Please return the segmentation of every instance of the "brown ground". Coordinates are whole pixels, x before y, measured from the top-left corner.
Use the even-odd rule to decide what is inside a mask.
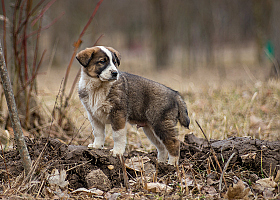
[[[42,139],[34,140],[26,139],[30,156],[33,161],[37,160],[40,154],[42,153],[40,161],[34,173],[34,181],[45,182],[44,185],[33,186],[32,190],[24,190],[30,195],[38,193],[39,186],[41,186],[39,197],[60,197],[55,193],[51,195],[46,192],[49,185],[46,176],[41,175],[54,169],[65,170],[67,174],[66,179],[69,183],[67,189],[68,197],[77,198],[76,193],[69,193],[79,188],[88,188],[89,183],[86,179],[88,174],[93,171],[99,169],[108,177],[109,181],[98,183],[94,187],[100,189],[104,192],[100,197],[105,197],[109,199],[108,195],[116,194],[121,199],[125,199],[132,196],[136,199],[141,197],[151,199],[169,198],[171,199],[196,197],[194,196],[213,198],[223,197],[227,194],[229,196],[229,187],[233,184],[237,185],[238,180],[243,180],[242,187],[250,188],[250,194],[246,190],[244,197],[274,197],[279,196],[279,185],[273,186],[273,189],[263,186],[263,188],[257,187],[258,180],[264,180],[261,178],[274,176],[273,182],[276,184],[279,178],[275,177],[280,165],[280,142],[271,142],[254,139],[235,137],[224,140],[216,140],[210,141],[211,145],[215,152],[214,156],[205,139],[198,138],[191,134],[185,136],[185,144],[181,144],[181,155],[178,168],[172,166],[156,163],[156,152],[147,153],[135,151],[130,152],[124,156],[126,160],[135,156],[140,158],[147,157],[151,160],[145,164],[145,171],[141,173],[135,170],[127,168],[127,174],[130,184],[129,197],[125,189],[124,177],[121,163],[119,158],[111,157],[109,149],[99,150],[91,150],[84,146],[67,145],[56,139]],[[10,150],[0,157],[0,170],[0,197],[6,197],[7,194],[16,196],[21,194],[19,189],[8,190],[8,182],[16,188],[15,183],[23,170],[19,154],[16,150]],[[168,192],[164,191],[158,192],[147,188],[143,182],[154,182],[166,183],[172,190]],[[235,153],[225,170],[225,177],[227,185],[222,182],[222,188],[220,196],[219,194],[219,182],[221,174],[218,163],[223,170],[228,159],[234,153]],[[147,172],[150,169],[156,169],[153,173],[153,181],[149,180]],[[97,197],[99,196],[80,193],[79,195]],[[187,179],[196,183],[187,183]],[[184,185],[188,184],[188,190]]]

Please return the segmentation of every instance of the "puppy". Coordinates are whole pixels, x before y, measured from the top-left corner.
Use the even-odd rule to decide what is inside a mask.
[[[178,121],[185,127],[189,127],[190,120],[188,116],[186,105],[179,93],[163,85],[139,76],[119,71],[117,68],[120,64],[121,57],[119,52],[110,47],[96,46],[91,48],[87,48],[76,55],[77,59],[82,66],[80,79],[78,88],[79,98],[87,111],[89,119],[92,125],[94,134],[94,143],[87,146],[90,148],[101,148],[104,146],[105,134],[105,124],[111,124],[113,131],[114,146],[112,150],[113,156],[124,154],[126,144],[127,122],[142,127],[146,135],[156,147],[158,152],[158,162],[165,162],[168,156],[168,163],[174,165],[178,163],[180,147],[180,143],[177,138],[178,132],[175,127]]]

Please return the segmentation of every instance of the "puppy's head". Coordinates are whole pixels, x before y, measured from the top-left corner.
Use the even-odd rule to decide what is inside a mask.
[[[82,70],[90,77],[94,78],[98,78],[102,81],[113,81],[118,79],[119,75],[117,68],[120,64],[120,53],[111,47],[96,46],[91,48],[86,48],[86,49],[79,52],[76,56],[77,59],[82,66]]]

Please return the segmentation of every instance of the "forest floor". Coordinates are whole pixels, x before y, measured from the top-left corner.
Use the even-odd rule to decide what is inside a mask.
[[[22,165],[19,154],[16,150],[11,150],[3,154],[0,159],[6,165],[1,165],[0,182],[0,198],[16,198],[31,199],[35,198],[70,199],[92,198],[101,199],[203,199],[280,199],[280,142],[271,142],[243,137],[234,137],[223,140],[211,140],[209,145],[206,139],[197,138],[192,134],[188,134],[181,146],[181,154],[178,167],[172,166],[156,162],[156,151],[146,152],[135,150],[125,154],[123,158],[112,157],[109,149],[89,149],[85,146],[73,145],[67,145],[57,139],[46,138],[36,139],[25,138],[33,164],[32,178],[24,178]]]

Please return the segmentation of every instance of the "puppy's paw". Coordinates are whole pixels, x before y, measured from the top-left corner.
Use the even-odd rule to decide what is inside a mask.
[[[165,149],[166,150],[158,151],[158,155],[157,156],[158,162],[165,163],[167,161],[168,155],[168,151]]]
[[[169,155],[168,165],[169,164],[174,166],[178,165],[179,159],[179,157],[177,156],[173,156]]]
[[[124,151],[124,150],[119,149],[117,150],[113,148],[114,149],[110,150],[113,156],[116,157],[118,154],[119,156],[123,155]]]
[[[93,143],[91,144],[90,145],[89,143],[88,148],[93,149],[102,149],[103,147],[104,146],[99,144]]]

